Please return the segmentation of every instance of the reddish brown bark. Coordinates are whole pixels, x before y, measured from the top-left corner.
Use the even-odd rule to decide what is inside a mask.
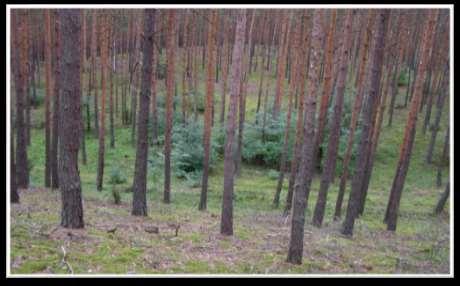
[[[231,85],[229,109],[228,112],[226,126],[226,136],[224,162],[224,184],[220,230],[221,234],[228,235],[233,235],[233,199],[234,177],[234,156],[233,156],[235,132],[236,128],[236,116],[238,99],[240,92],[242,62],[244,42],[244,33],[246,25],[246,21],[245,10],[237,10],[237,13],[235,40],[233,50],[231,74]]]
[[[427,63],[430,48],[432,44],[432,31],[435,25],[435,21],[437,16],[438,10],[428,10],[428,20],[426,21],[421,44],[421,55],[419,59],[419,69],[417,78],[415,84],[414,94],[412,99],[411,106],[406,125],[403,143],[401,147],[400,156],[392,186],[386,213],[385,220],[387,224],[387,230],[394,231],[396,230],[396,226],[399,208],[399,204],[401,197],[405,179],[410,161],[413,144],[416,131],[417,116],[420,105],[426,73]]]
[[[61,222],[61,226],[67,228],[84,228],[81,186],[78,167],[78,158],[79,142],[81,126],[81,105],[80,90],[81,84],[80,77],[81,73],[80,68],[80,38],[81,26],[80,11],[77,9],[59,9],[59,17],[62,27],[62,63],[66,68],[62,68],[62,81],[66,83],[62,85],[62,95],[60,105],[60,113],[65,115],[65,120],[59,120],[60,140],[59,149],[59,185],[62,201]]]
[[[151,91],[150,90],[152,74],[152,63],[153,49],[155,14],[156,10],[152,9],[144,9],[144,30],[142,74],[141,89],[139,103],[139,109],[136,156],[135,168],[133,184],[133,201],[132,214],[138,216],[147,216],[147,201],[146,197],[147,173],[148,143],[148,130],[149,108]]]
[[[99,146],[98,157],[97,180],[97,190],[102,191],[103,186],[103,182],[105,154],[105,101],[106,97],[107,65],[108,42],[107,40],[108,34],[107,15],[101,15],[102,17],[101,21],[100,34],[101,63],[101,104],[99,132]]]
[[[44,13],[45,13],[45,67],[46,79],[45,84],[46,88],[45,103],[45,187],[51,187],[51,127],[50,102],[52,97],[53,85],[51,74],[52,70],[51,63],[52,58],[51,47],[51,23],[50,10],[46,9]]]
[[[166,89],[166,121],[165,138],[164,149],[165,161],[164,165],[165,169],[164,178],[164,196],[163,201],[168,204],[170,203],[171,179],[171,144],[173,111],[173,101],[175,86],[175,81],[174,77],[175,73],[175,31],[176,11],[171,9],[167,11],[167,33],[166,62],[167,66]]]
[[[291,230],[287,262],[295,264],[301,264],[302,260],[304,233],[305,211],[309,194],[314,171],[314,136],[315,132],[314,127],[315,123],[317,94],[319,89],[320,63],[320,53],[323,33],[321,23],[323,15],[323,10],[317,8],[313,13],[313,26],[311,35],[310,64],[308,75],[309,91],[304,99],[304,103],[305,113],[303,125],[303,140],[301,152],[301,160],[297,174],[297,179],[295,183],[294,191]]]

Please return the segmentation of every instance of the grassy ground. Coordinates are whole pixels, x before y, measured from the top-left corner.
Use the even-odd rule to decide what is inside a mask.
[[[340,222],[333,222],[332,215],[338,190],[337,180],[330,190],[324,225],[321,229],[311,226],[310,222],[319,184],[318,178],[314,180],[306,218],[303,265],[295,266],[285,262],[289,240],[290,220],[281,217],[281,209],[274,209],[271,205],[276,183],[269,169],[256,166],[243,165],[242,174],[236,181],[234,211],[235,236],[231,237],[220,236],[219,231],[223,176],[223,163],[220,158],[210,178],[208,212],[197,211],[200,189],[191,187],[187,182],[173,177],[172,202],[169,206],[162,203],[163,180],[161,168],[150,169],[148,181],[148,218],[135,218],[130,215],[132,193],[125,191],[131,186],[134,169],[135,152],[130,140],[130,129],[116,122],[116,147],[111,149],[106,138],[105,183],[103,192],[96,191],[96,177],[98,141],[92,133],[86,135],[88,165],[79,164],[84,201],[85,230],[72,231],[59,228],[60,213],[60,197],[57,191],[42,188],[44,173],[44,151],[43,106],[33,110],[32,144],[29,148],[29,157],[32,164],[30,189],[20,190],[21,204],[11,206],[11,257],[10,264],[12,273],[130,273],[395,273],[449,273],[449,205],[439,217],[432,216],[432,211],[442,189],[435,188],[436,168],[423,162],[430,134],[423,136],[419,129],[401,203],[400,214],[396,233],[387,232],[382,221],[399,154],[407,113],[405,109],[396,110],[393,126],[389,129],[384,122],[364,215],[357,221],[353,238],[342,237],[339,232]],[[115,187],[121,191],[121,205],[114,205],[109,179],[116,168],[128,179]],[[248,118],[255,116],[257,76],[252,76],[247,106]],[[437,162],[442,146],[444,124],[438,137],[435,160]],[[153,226],[158,227],[158,234],[145,231]],[[162,148],[156,147],[148,153],[162,152]],[[448,167],[443,170],[444,182],[448,176]],[[281,194],[284,205],[286,186]],[[447,111],[442,122],[447,122]]]

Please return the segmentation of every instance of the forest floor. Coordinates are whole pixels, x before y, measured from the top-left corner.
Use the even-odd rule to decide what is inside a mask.
[[[398,157],[407,113],[406,109],[396,109],[393,127],[388,128],[384,122],[364,215],[356,221],[353,238],[343,237],[339,231],[342,221],[334,222],[332,218],[338,186],[338,180],[331,186],[323,228],[316,228],[310,224],[319,183],[318,177],[313,182],[306,215],[303,265],[286,264],[290,230],[290,219],[282,216],[287,185],[283,189],[280,209],[273,208],[272,200],[277,180],[268,168],[243,164],[241,176],[236,179],[234,210],[234,236],[228,237],[219,234],[223,176],[223,163],[220,158],[210,177],[207,212],[198,211],[200,188],[173,177],[171,205],[162,203],[163,180],[157,176],[148,176],[148,218],[131,217],[131,194],[127,189],[132,183],[135,150],[130,141],[130,129],[117,124],[115,148],[106,147],[106,182],[102,192],[96,191],[97,138],[92,134],[86,134],[88,165],[79,164],[83,193],[85,230],[60,229],[60,195],[58,190],[43,189],[44,159],[44,132],[42,122],[32,130],[32,142],[29,148],[29,156],[32,166],[30,177],[31,187],[20,191],[21,204],[11,205],[10,240],[10,266],[12,274],[31,273],[121,274],[143,274],[152,273],[171,274],[190,273],[197,274],[220,273],[258,274],[371,273],[449,273],[450,261],[450,224],[449,203],[441,215],[432,216],[433,209],[443,188],[435,188],[436,166],[423,163],[429,136],[417,132],[414,151],[404,190],[396,232],[388,232],[382,221]],[[128,178],[125,183],[114,187],[107,182],[114,165]],[[120,188],[122,204],[114,205],[111,188]],[[255,94],[248,96],[247,110],[249,114],[255,110]],[[36,122],[43,121],[43,107],[32,111]],[[437,140],[436,159],[442,147],[444,125]],[[444,182],[448,175],[448,166],[443,169]],[[148,153],[161,152],[162,148],[156,147]],[[347,190],[343,210],[345,212],[348,194]]]

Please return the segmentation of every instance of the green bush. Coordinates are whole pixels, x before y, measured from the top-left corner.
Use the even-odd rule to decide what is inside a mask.
[[[186,125],[182,124],[178,124],[174,126],[172,138],[173,145],[172,152],[172,159],[174,170],[178,178],[192,179],[193,180],[200,176],[199,173],[203,168],[203,158],[204,154],[203,139],[203,126],[201,121],[197,122],[191,122]],[[216,150],[218,146],[211,139],[210,170],[212,170],[217,154]]]
[[[126,176],[124,174],[118,166],[116,166],[111,169],[109,180],[109,183],[113,185],[122,184],[126,182],[127,180]]]
[[[242,159],[249,164],[263,165],[274,168],[278,168],[280,158],[283,147],[284,136],[286,124],[286,114],[283,112],[280,113],[278,119],[273,118],[270,111],[266,116],[266,123],[264,127],[263,122],[263,116],[261,113],[257,114],[257,123],[253,122],[248,122],[245,124],[243,140]],[[289,132],[290,139],[288,147],[287,160],[290,161],[295,133],[295,122],[296,114],[294,111],[291,116],[291,124]]]
[[[114,204],[119,205],[121,202],[121,197],[119,189],[117,187],[113,186],[112,189],[112,196]]]
[[[407,86],[409,83],[409,79],[408,70],[406,69],[404,69],[400,71],[398,79],[398,86]]]

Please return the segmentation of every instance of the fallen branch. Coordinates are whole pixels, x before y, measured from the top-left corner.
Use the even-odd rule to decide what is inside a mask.
[[[61,246],[61,249],[63,253],[63,256],[61,262],[62,263],[67,266],[67,267],[71,274],[73,274],[73,270],[71,266],[66,260],[66,251],[64,247],[65,246]]]

